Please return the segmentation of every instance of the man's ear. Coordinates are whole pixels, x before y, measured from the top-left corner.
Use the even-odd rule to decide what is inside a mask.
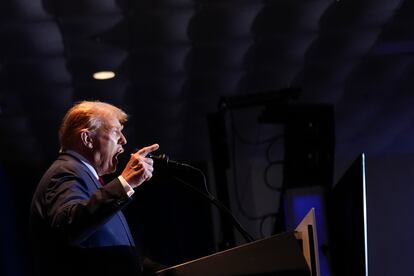
[[[81,133],[81,140],[84,146],[90,149],[94,148],[93,147],[93,141],[91,133],[87,130],[83,130]]]

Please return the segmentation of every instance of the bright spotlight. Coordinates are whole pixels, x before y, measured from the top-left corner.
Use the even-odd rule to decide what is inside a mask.
[[[112,71],[98,71],[100,72],[96,72],[93,74],[93,78],[97,80],[104,80],[111,79],[115,77],[115,73]]]

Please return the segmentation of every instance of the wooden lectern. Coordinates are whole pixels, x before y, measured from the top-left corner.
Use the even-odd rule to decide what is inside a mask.
[[[166,276],[217,276],[250,275],[266,275],[289,276],[310,276],[310,270],[299,245],[294,232],[288,232],[246,244],[178,265],[158,271],[155,275]]]

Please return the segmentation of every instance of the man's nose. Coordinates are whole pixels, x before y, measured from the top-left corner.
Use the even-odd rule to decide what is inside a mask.
[[[121,132],[121,138],[120,136],[119,142],[121,145],[125,145],[127,142],[126,138]]]

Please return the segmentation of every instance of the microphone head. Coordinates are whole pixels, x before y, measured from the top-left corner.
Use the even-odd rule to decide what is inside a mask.
[[[152,158],[154,162],[154,168],[159,169],[164,169],[183,170],[192,170],[195,169],[191,166],[187,164],[178,162],[174,160],[172,160],[165,154],[161,154],[157,155],[149,153],[146,157]]]
[[[154,160],[154,166],[157,167],[167,167],[169,163],[169,156],[168,156],[165,154],[161,154],[157,155],[150,153],[146,156]]]

